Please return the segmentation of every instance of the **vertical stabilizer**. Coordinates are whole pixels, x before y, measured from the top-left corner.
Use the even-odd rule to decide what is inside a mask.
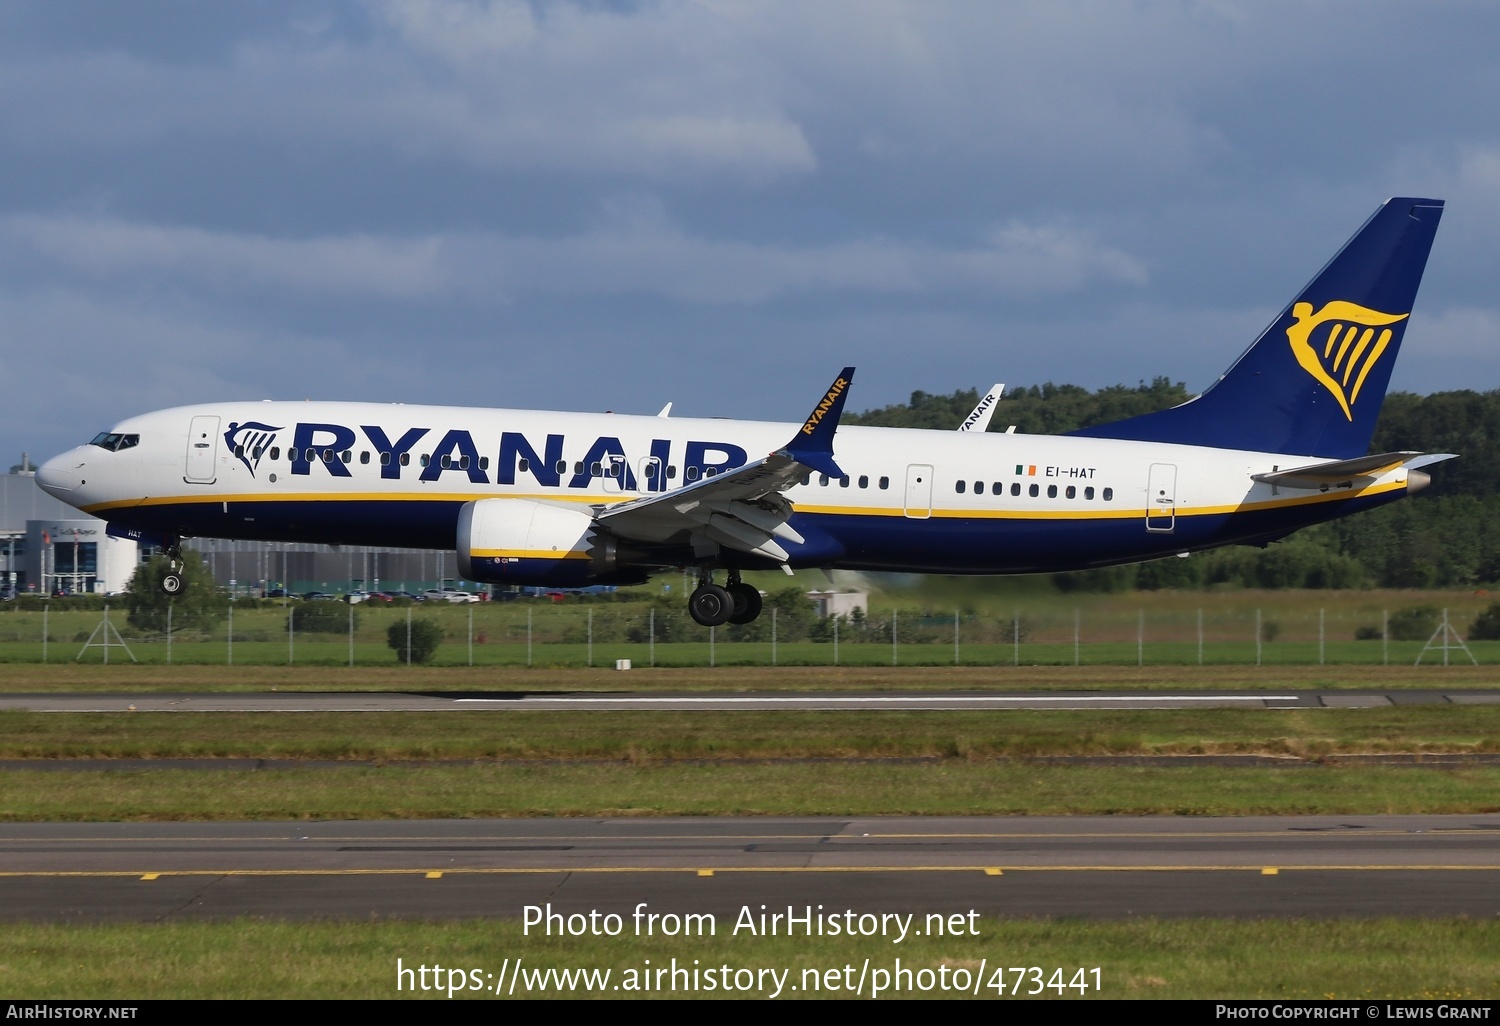
[[[1387,201],[1212,387],[1182,406],[1074,432],[1083,436],[1179,443],[1270,452],[1349,458],[1366,454],[1444,205],[1439,199],[1394,198]]]

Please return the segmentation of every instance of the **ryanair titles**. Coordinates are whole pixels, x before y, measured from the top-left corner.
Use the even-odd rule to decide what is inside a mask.
[[[587,441],[558,434],[530,437],[514,431],[501,432],[498,447],[480,445],[469,430],[443,430],[414,426],[394,437],[379,425],[348,426],[329,423],[297,423],[287,452],[292,475],[328,474],[334,477],[351,478],[357,465],[354,453],[366,444],[373,449],[380,478],[388,480],[415,479],[426,482],[443,481],[444,475],[465,477],[472,484],[513,485],[529,481],[543,487],[587,489],[603,487],[631,491],[654,492],[730,471],[747,463],[747,452],[739,445],[718,441],[651,439],[646,453],[628,454],[618,436],[599,436]],[[498,453],[492,467],[487,452]]]
[[[807,420],[799,433],[806,435],[812,435],[819,424],[830,410],[837,402],[848,385],[846,377],[840,376],[834,381],[826,395],[819,403]]]

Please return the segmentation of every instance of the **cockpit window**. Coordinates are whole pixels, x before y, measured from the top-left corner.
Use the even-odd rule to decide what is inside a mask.
[[[113,452],[135,447],[139,444],[139,435],[107,432],[102,432],[89,443],[101,447]]]

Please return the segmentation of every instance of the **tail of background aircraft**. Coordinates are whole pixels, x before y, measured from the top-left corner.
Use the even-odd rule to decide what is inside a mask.
[[[1203,445],[1256,451],[1348,458],[1366,454],[1443,208],[1442,200],[1394,198],[1385,203],[1214,385],[1182,406],[1073,432],[1082,436]]]

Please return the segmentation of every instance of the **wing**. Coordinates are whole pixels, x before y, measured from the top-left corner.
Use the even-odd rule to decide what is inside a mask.
[[[690,537],[697,548],[711,549],[714,544],[784,562],[790,554],[774,539],[778,537],[800,545],[805,539],[787,523],[794,510],[783,494],[810,472],[842,478],[843,474],[833,459],[832,442],[855,368],[842,370],[790,443],[756,462],[669,492],[624,502],[601,511],[595,518],[599,526],[624,539],[659,544]]]

